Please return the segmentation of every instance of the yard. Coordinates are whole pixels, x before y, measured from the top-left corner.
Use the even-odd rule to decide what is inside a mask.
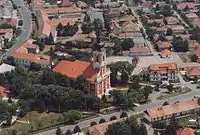
[[[167,99],[167,98],[179,95],[187,93],[191,91],[192,90],[186,87],[176,87],[178,88],[174,88],[173,92],[167,92],[169,91],[163,92],[161,93],[159,97],[157,97],[157,100],[160,100]]]
[[[55,113],[41,113],[34,111],[27,113],[27,115],[22,118],[19,118],[16,123],[15,122],[11,128],[17,130],[17,135],[21,135],[23,133],[27,134],[29,130],[30,131],[38,130],[40,129],[61,123],[61,114]],[[0,131],[0,135],[3,135],[4,133],[7,129]],[[30,132],[29,134],[31,134]]]
[[[186,63],[188,62],[192,62],[191,61],[189,57],[188,53],[180,53],[178,54],[182,61]]]

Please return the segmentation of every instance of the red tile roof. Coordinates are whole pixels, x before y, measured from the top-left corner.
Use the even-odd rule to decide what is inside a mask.
[[[185,72],[187,73],[185,73],[187,77],[196,76],[200,76],[200,67],[194,67],[190,68],[190,69]]]
[[[0,5],[2,5],[8,2],[8,0],[0,0]]]
[[[0,86],[0,97],[4,97],[5,96],[5,92],[6,88],[2,86]]]
[[[40,64],[47,65],[51,64],[50,63],[50,59],[48,58],[43,58],[40,56],[35,54],[31,54],[16,52],[15,52],[10,56],[13,56],[15,59],[26,60]]]
[[[13,29],[0,29],[0,34],[11,33],[13,33]]]
[[[194,9],[195,8],[195,4],[192,2],[183,2],[181,3],[177,3],[177,9],[182,10],[187,6],[190,8],[188,9]]]
[[[0,25],[3,24],[9,24],[14,27],[17,25],[17,19],[12,18],[8,18],[6,19],[0,20]]]
[[[77,60],[73,62],[72,61],[68,61],[62,60],[63,61],[59,62],[53,70],[56,72],[57,72],[72,78],[76,78],[81,75],[83,75],[86,79],[87,81],[91,82],[95,82],[97,77],[97,75],[99,71],[98,69],[94,69],[91,63],[89,62],[81,61]]]
[[[176,131],[176,135],[195,135],[194,132],[195,131],[191,128],[181,128]]]
[[[62,7],[69,7],[73,5],[73,4],[74,3],[69,0],[62,0],[61,4],[59,5]]]
[[[162,64],[154,64],[149,66],[148,69],[151,71],[159,71],[164,68],[170,70],[176,70],[177,69],[177,65],[174,63],[166,63]]]
[[[195,46],[191,51],[197,55],[199,59],[200,57],[200,46]]]
[[[167,49],[166,49],[162,51],[161,50],[160,54],[166,56],[167,56],[171,55],[171,51],[170,51]]]
[[[174,114],[182,112],[191,110],[195,109],[199,109],[200,107],[200,99],[193,99],[191,100],[190,100],[174,103],[164,106],[156,108],[154,108],[144,111],[152,118],[157,118],[165,116]]]

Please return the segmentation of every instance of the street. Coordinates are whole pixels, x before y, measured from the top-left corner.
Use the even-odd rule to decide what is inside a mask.
[[[14,0],[15,4],[19,7],[18,9],[22,17],[23,21],[22,32],[20,36],[19,38],[18,36],[16,43],[6,52],[0,57],[0,61],[1,61],[11,55],[13,51],[15,51],[18,47],[22,45],[22,43],[29,39],[30,36],[32,31],[32,21],[31,14],[30,10],[26,7],[23,0]]]

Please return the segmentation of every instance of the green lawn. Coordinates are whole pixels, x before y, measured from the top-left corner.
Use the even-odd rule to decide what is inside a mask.
[[[27,132],[30,130],[38,130],[42,128],[43,128],[60,123],[60,118],[61,114],[55,113],[39,113],[35,111],[31,111],[33,112],[29,112],[25,117],[21,118],[19,118],[17,122],[13,124],[13,125],[10,130],[15,129],[17,130],[17,135],[22,135],[20,134],[25,133],[29,135],[31,135],[32,134]],[[1,135],[3,135],[3,130],[0,134]],[[29,124],[25,122],[29,121]]]

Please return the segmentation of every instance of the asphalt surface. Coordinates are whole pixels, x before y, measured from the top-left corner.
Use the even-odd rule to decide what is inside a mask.
[[[25,4],[23,0],[14,0],[14,2],[19,8],[18,7],[19,12],[22,17],[23,21],[22,32],[20,36],[19,38],[18,36],[16,43],[6,52],[0,57],[0,61],[1,61],[11,55],[13,51],[14,51],[19,47],[27,40],[28,40],[31,34],[32,28],[32,22],[31,13],[30,11]]]

